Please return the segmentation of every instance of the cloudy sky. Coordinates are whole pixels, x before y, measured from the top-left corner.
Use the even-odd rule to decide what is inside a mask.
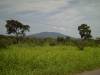
[[[5,24],[5,20],[11,19],[15,19],[20,21],[24,24],[27,24],[31,26],[31,30],[29,34],[31,34],[41,32],[47,32],[45,31],[54,32],[58,32],[71,36],[75,37],[79,37],[79,35],[77,29],[78,25],[85,23],[91,26],[92,31],[92,35],[95,37],[99,37],[100,35],[100,0],[0,0],[0,34],[5,34],[6,32],[5,27],[4,29]]]

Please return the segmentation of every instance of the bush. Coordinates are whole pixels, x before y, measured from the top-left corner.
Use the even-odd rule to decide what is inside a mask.
[[[6,36],[0,36],[0,48],[7,48],[9,45],[16,44],[16,39],[14,37]]]
[[[64,45],[65,43],[66,42],[64,37],[57,37],[57,44],[59,45],[60,44]]]
[[[98,45],[96,46],[100,46],[100,38],[96,38],[95,41],[95,43]]]
[[[7,40],[3,39],[1,39],[0,42],[0,48],[8,48],[6,47],[10,44],[9,43]]]
[[[85,46],[85,42],[82,40],[78,40],[74,42],[75,44],[79,49],[80,50],[84,50]]]
[[[52,46],[56,46],[57,44],[57,42],[56,41],[53,41],[49,42],[49,45]]]

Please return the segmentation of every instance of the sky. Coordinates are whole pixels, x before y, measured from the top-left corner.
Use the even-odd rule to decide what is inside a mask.
[[[60,33],[74,37],[80,37],[78,33],[77,27],[82,24],[84,23],[89,25],[91,27],[92,31],[93,38],[94,37],[100,37],[100,0],[0,0],[0,34],[6,34],[5,23],[6,25],[6,20],[10,19],[14,19],[19,21],[23,23],[23,24],[27,24],[31,26],[30,32],[27,34],[32,34],[42,32],[60,32]]]

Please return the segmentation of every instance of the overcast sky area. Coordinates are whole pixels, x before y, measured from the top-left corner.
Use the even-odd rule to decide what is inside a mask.
[[[31,31],[28,33],[31,34],[42,32],[47,32],[45,31],[52,32],[59,32],[64,34],[67,35],[75,37],[79,37],[79,35],[77,29],[77,28],[80,24],[85,23],[89,25],[91,27],[92,31],[92,35],[95,37],[99,37],[100,35],[100,0],[0,0],[0,34],[6,34],[5,25],[6,22],[5,21],[9,19],[13,19],[18,20],[24,24],[27,24],[31,26]]]

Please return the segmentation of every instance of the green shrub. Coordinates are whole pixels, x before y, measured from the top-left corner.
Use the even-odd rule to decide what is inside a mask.
[[[6,47],[10,44],[9,43],[8,41],[4,39],[0,39],[0,48],[8,48]]]
[[[79,49],[80,50],[84,50],[85,46],[85,42],[82,40],[78,40],[74,42],[75,44]]]

